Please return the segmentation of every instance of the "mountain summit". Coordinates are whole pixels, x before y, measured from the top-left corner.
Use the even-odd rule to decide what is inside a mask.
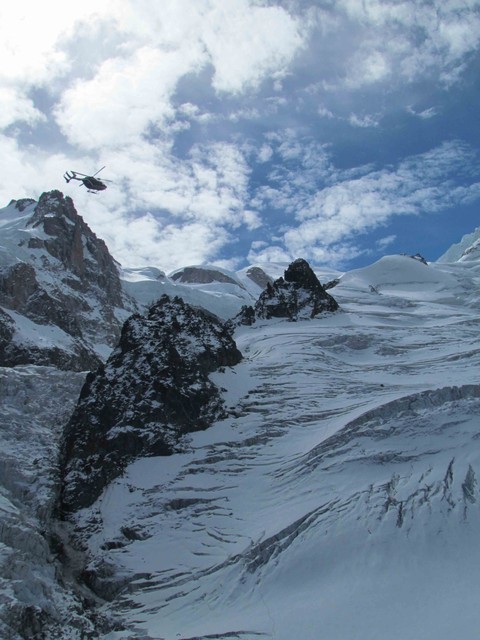
[[[255,306],[256,316],[260,318],[287,318],[291,320],[306,318],[313,318],[322,313],[328,311],[332,312],[338,309],[338,305],[332,296],[326,292],[308,263],[303,259],[298,259],[291,263],[284,273],[284,277],[276,280],[272,285],[268,284],[265,290],[260,296]]]
[[[117,266],[104,242],[95,235],[77,212],[71,199],[58,191],[52,191],[41,195],[38,203],[32,200],[12,201],[8,207],[0,212],[0,226],[4,248],[0,260],[0,356],[3,367],[21,364],[52,364],[64,369],[84,370],[99,366],[107,349],[113,347],[119,337],[121,326],[128,315],[136,309],[134,301],[123,292]],[[30,336],[35,333],[44,338],[32,344]]]

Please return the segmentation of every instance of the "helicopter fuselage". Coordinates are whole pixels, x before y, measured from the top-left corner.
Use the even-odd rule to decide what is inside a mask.
[[[90,190],[99,191],[104,190],[108,187],[103,182],[96,178],[95,177],[87,176],[81,180],[86,187]]]

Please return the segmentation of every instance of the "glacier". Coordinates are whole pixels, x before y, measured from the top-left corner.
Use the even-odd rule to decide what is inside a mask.
[[[185,451],[166,458],[143,458],[132,463],[122,477],[113,481],[93,507],[77,513],[77,530],[90,558],[90,568],[110,582],[120,581],[122,588],[105,607],[126,622],[126,630],[109,633],[108,638],[221,638],[382,639],[474,637],[480,621],[476,601],[479,514],[478,491],[480,421],[478,264],[425,265],[406,256],[388,256],[367,268],[345,274],[332,292],[342,312],[303,322],[269,321],[237,329],[235,338],[245,360],[213,378],[224,391],[231,415],[204,432],[192,434]]]
[[[62,432],[75,407],[86,373],[27,363],[0,368],[0,637],[7,639],[195,640],[239,638],[246,640],[443,640],[476,638],[480,624],[478,603],[480,431],[480,259],[476,257],[477,236],[472,235],[472,250],[464,244],[447,258],[429,265],[408,256],[387,256],[367,267],[344,273],[319,268],[316,273],[340,307],[309,320],[259,319],[251,326],[238,326],[233,334],[243,360],[210,374],[212,382],[222,393],[226,413],[208,429],[188,434],[172,455],[136,458],[106,486],[94,503],[61,520],[55,510],[59,492],[58,456]],[[244,304],[253,304],[263,289],[243,272],[222,271],[217,281],[209,265],[208,274],[174,279],[156,267],[120,270],[125,307],[141,309],[164,294],[178,296],[225,319],[233,317]],[[3,221],[2,267],[13,259],[28,262],[29,253],[15,244],[35,203],[29,201],[19,213],[9,207]],[[52,324],[34,324],[18,312],[7,310],[23,342],[70,340]],[[275,280],[288,265],[253,265]],[[89,298],[92,318],[96,300]]]

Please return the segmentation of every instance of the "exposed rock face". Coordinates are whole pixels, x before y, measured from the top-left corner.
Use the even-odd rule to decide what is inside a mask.
[[[196,284],[206,284],[216,282],[232,284],[242,286],[239,282],[230,277],[226,274],[218,270],[201,267],[196,267],[192,266],[190,267],[186,267],[179,271],[171,275],[171,279],[176,282]]]
[[[104,242],[95,235],[77,212],[71,199],[56,191],[42,194],[29,224],[34,227],[41,225],[47,237],[41,242],[50,255],[60,261],[67,270],[77,279],[69,283],[73,288],[86,293],[93,287],[98,289],[105,301],[112,305],[122,306],[122,293],[117,267]]]
[[[67,349],[64,345],[58,345],[51,341],[46,344],[39,344],[29,341],[16,340],[16,327],[15,322],[11,316],[0,308],[0,367],[13,367],[30,364],[45,366],[54,366],[61,370],[74,371],[85,371],[98,367],[99,357],[84,345],[80,339],[72,339]]]
[[[279,278],[272,284],[268,283],[266,289],[260,296],[254,308],[245,306],[235,320],[237,324],[251,325],[257,319],[286,318],[292,321],[303,319],[313,318],[323,312],[330,312],[338,310],[338,305],[332,296],[325,291],[315,274],[306,261],[302,259],[296,259],[284,273],[284,277]]]
[[[428,262],[427,261],[421,254],[417,252],[415,255],[408,256],[428,266]],[[408,255],[406,254],[401,254],[404,255]]]
[[[10,248],[18,246],[18,254],[13,253],[0,270],[0,305],[11,320],[16,317],[8,311],[13,311],[38,325],[47,325],[57,327],[68,336],[68,349],[62,356],[60,347],[42,346],[40,340],[29,359],[29,345],[11,333],[3,331],[0,337],[0,353],[6,358],[0,362],[4,367],[22,363],[49,364],[78,370],[96,368],[101,361],[94,343],[113,347],[117,342],[123,322],[128,315],[136,310],[136,306],[122,291],[117,267],[104,242],[95,235],[75,210],[72,200],[58,191],[51,191],[41,196],[23,230],[16,228],[11,229]],[[27,199],[10,203],[21,213],[32,207],[33,200]]]
[[[256,284],[264,290],[269,284],[273,284],[274,281],[272,277],[267,274],[259,267],[254,266],[249,268],[246,274],[249,278],[251,280]]]
[[[206,428],[223,413],[223,405],[219,390],[207,375],[220,367],[235,365],[242,358],[227,327],[206,311],[189,306],[179,298],[171,299],[165,295],[152,305],[145,316],[133,315],[124,325],[119,344],[103,367],[88,376],[75,411],[65,431],[63,450],[63,492],[61,509],[67,513],[92,504],[109,482],[120,474],[125,465],[138,456],[167,455],[172,453],[183,434]]]

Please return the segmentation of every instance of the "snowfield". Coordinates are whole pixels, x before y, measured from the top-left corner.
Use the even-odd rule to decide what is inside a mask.
[[[480,613],[478,605],[480,429],[479,333],[480,323],[480,264],[474,260],[427,265],[406,256],[389,256],[364,269],[345,274],[331,291],[342,310],[307,322],[265,321],[237,329],[236,342],[245,359],[238,365],[212,377],[224,390],[229,416],[206,431],[188,436],[181,452],[170,457],[137,459],[122,476],[111,483],[94,505],[77,513],[77,541],[86,547],[97,585],[109,598],[102,610],[117,617],[126,628],[99,636],[107,640],[126,638],[176,640],[216,638],[295,640],[472,640],[478,636]]]

